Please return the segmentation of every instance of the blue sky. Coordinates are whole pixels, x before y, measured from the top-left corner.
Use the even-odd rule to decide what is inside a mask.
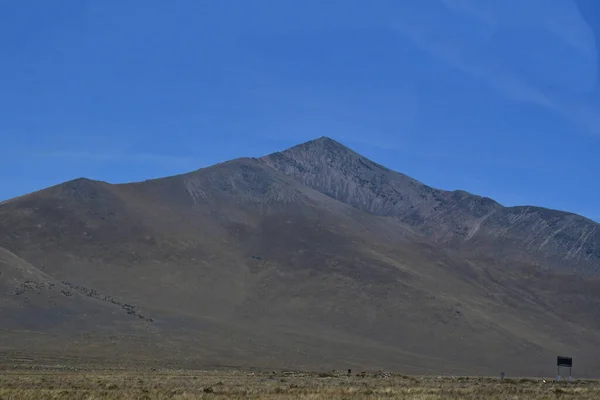
[[[600,221],[600,156],[600,91],[597,83],[598,59],[594,37],[600,22],[588,16],[599,10],[591,0],[391,0],[367,1],[193,0],[70,0],[48,1],[24,0],[0,3],[0,201],[81,176],[112,182],[135,181],[185,172],[240,156],[260,156],[321,136],[330,136],[372,159],[442,189],[462,189],[494,198],[506,205],[531,204],[573,211]]]

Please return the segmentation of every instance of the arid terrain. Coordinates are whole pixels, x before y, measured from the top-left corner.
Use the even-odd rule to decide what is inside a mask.
[[[315,373],[283,372],[203,371],[18,371],[4,372],[0,377],[0,399],[11,399],[51,400],[60,399],[201,399],[405,399],[426,400],[459,399],[487,399],[491,400],[518,399],[538,400],[553,399],[597,399],[600,395],[600,383],[596,381],[555,382],[541,379],[504,378],[432,377],[409,376],[379,372],[360,372],[349,375],[340,371]]]
[[[384,370],[406,374],[495,376],[502,370],[510,376],[554,376],[556,355],[574,357],[576,377],[596,377],[600,368],[600,232],[599,224],[574,214],[535,207],[505,207],[488,198],[463,192],[437,190],[367,159],[332,139],[321,138],[266,157],[238,159],[181,175],[128,184],[113,184],[81,178],[0,203],[0,364],[89,365],[97,367],[196,369],[231,367],[239,368],[313,370]]]

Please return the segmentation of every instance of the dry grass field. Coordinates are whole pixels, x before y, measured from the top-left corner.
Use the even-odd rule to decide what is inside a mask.
[[[429,377],[407,376],[383,373],[354,373],[350,376],[342,373],[326,373],[211,371],[196,372],[184,371],[97,371],[17,370],[1,370],[0,379],[0,400],[25,399],[89,399],[243,399],[415,399],[426,400],[449,399],[600,399],[600,381],[576,381],[572,383],[558,383],[536,379],[507,379],[463,377]]]

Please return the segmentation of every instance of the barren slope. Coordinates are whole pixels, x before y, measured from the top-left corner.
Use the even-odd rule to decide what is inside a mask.
[[[498,369],[523,374],[552,374],[552,359],[558,353],[576,356],[583,372],[598,366],[597,355],[600,302],[598,284],[593,278],[559,275],[526,262],[508,265],[501,259],[441,250],[436,243],[411,231],[409,219],[385,217],[388,205],[378,197],[359,201],[355,195],[345,198],[347,204],[308,186],[320,186],[276,170],[256,159],[240,159],[180,176],[122,185],[79,179],[0,204],[0,245],[43,275],[80,293],[116,300],[119,313],[126,303],[138,314],[124,316],[146,325],[130,335],[107,335],[101,331],[65,352],[61,340],[36,336],[35,343],[53,357],[78,357],[108,362],[126,356],[127,362],[199,366],[217,364],[245,366],[317,369],[340,368],[382,368],[408,372],[496,374]],[[5,354],[23,349],[23,337],[7,336]],[[333,182],[348,174],[342,165],[329,179]],[[5,290],[0,300],[14,301],[14,294]],[[488,200],[482,200],[492,211],[501,207]],[[394,189],[380,181],[381,191]],[[327,163],[341,163],[334,154]],[[419,184],[400,175],[410,186]],[[47,332],[42,325],[36,332]]]
[[[393,217],[410,225],[433,241],[447,247],[490,254],[499,259],[530,262],[575,270],[585,273],[600,273],[600,233],[599,224],[575,214],[535,207],[504,207],[489,198],[473,195],[463,191],[445,191],[432,188],[405,175],[388,169],[365,158],[332,139],[322,138],[261,158],[262,162],[304,184],[347,204],[375,215]]]

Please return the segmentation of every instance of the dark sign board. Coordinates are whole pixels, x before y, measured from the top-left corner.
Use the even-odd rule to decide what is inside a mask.
[[[572,367],[572,358],[570,357],[566,357],[558,356],[557,359],[557,366]]]

